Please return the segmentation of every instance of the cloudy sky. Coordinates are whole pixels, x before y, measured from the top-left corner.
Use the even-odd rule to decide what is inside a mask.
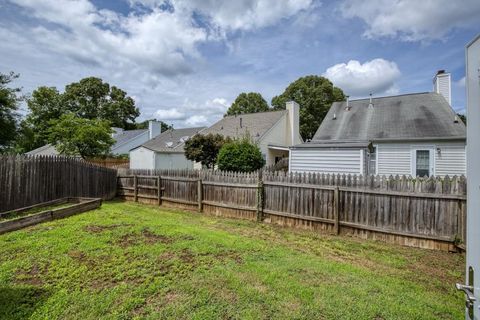
[[[464,67],[464,47],[480,30],[480,0],[346,0],[342,1],[290,0],[239,0],[235,1],[207,0],[0,0],[0,72],[15,71],[21,75],[17,83],[27,94],[40,85],[54,86],[63,91],[65,85],[88,76],[96,76],[127,91],[135,100],[142,114],[139,120],[155,117],[179,127],[206,125],[218,120],[239,93],[253,91],[261,93],[268,102],[283,91],[288,84],[301,76],[313,74],[325,76],[352,97],[361,97],[373,92],[376,96],[406,93],[432,91],[432,77],[438,69],[444,69],[452,73],[452,105],[460,113],[465,108]]]

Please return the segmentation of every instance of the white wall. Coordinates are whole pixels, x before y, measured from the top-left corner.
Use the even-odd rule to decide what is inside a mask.
[[[130,163],[130,169],[155,169],[155,154],[153,151],[143,147],[140,147],[133,150],[129,153]]]
[[[466,171],[465,142],[432,142],[430,143],[396,143],[376,144],[377,148],[377,174],[384,175],[412,175],[412,148],[433,147],[435,156],[434,161],[434,173],[436,176],[455,175],[465,175]],[[437,148],[440,148],[440,153],[437,152]]]
[[[363,150],[356,148],[349,149],[345,148],[340,149],[328,148],[299,148],[290,150],[290,161],[289,170],[292,172],[313,172],[332,173],[359,174],[363,173],[362,159]]]
[[[292,134],[292,130],[298,130],[298,124],[296,125],[291,123],[291,117],[289,117],[287,113],[266,133],[259,142],[259,146],[262,152],[265,156],[267,166],[275,164],[275,154],[278,154],[280,152],[273,151],[269,151],[268,145],[273,145],[289,147],[295,145],[300,144],[303,142],[299,133],[295,134]],[[294,116],[294,120],[299,118]],[[298,113],[298,108],[296,112]]]
[[[156,153],[155,160],[155,169],[193,169],[193,162],[185,158],[185,155],[182,153]]]
[[[111,152],[113,154],[128,154],[132,149],[137,147],[143,144],[149,140],[149,134],[147,130],[145,133],[141,134],[121,145],[117,148],[116,149],[112,149]]]

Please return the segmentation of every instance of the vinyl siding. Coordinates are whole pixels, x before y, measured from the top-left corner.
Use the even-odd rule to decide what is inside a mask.
[[[464,143],[443,143],[441,144],[437,144],[437,146],[441,151],[439,155],[436,151],[435,164],[436,176],[443,176],[447,175],[451,176],[456,175],[466,175],[466,152]]]
[[[377,174],[382,175],[411,175],[411,148],[410,144],[378,144],[377,147]]]
[[[378,156],[377,167],[377,173],[381,175],[412,175],[412,148],[430,147],[434,147],[435,161],[434,163],[436,176],[455,175],[466,175],[465,143],[459,142],[445,143],[447,142],[437,143],[433,141],[430,143],[414,143],[378,144],[377,147]],[[437,151],[437,147],[441,150],[440,155]]]
[[[360,149],[327,149],[313,148],[311,149],[301,148],[290,150],[290,172],[313,172],[332,173],[359,174],[361,170],[361,156]]]
[[[143,147],[140,147],[133,150],[129,153],[130,161],[130,169],[155,169],[154,163],[155,157],[155,156],[153,151]]]
[[[185,155],[182,153],[156,153],[155,158],[155,169],[193,169],[193,162],[185,158]]]

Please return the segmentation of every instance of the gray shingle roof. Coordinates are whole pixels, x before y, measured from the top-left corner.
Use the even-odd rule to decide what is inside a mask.
[[[113,138],[116,142],[115,143],[111,148],[111,150],[113,150],[117,148],[133,138],[145,133],[148,132],[148,129],[140,129],[136,130],[126,130],[121,133],[122,134],[114,135]]]
[[[196,127],[194,128],[170,129],[163,132],[159,135],[143,144],[142,146],[151,150],[159,152],[183,152],[184,142],[186,140],[202,130],[206,127]]]
[[[37,148],[25,153],[25,155],[49,155],[58,155],[59,153],[56,149],[52,144],[47,144],[38,148]]]
[[[263,112],[259,113],[243,114],[235,116],[227,116],[217,122],[202,132],[202,134],[207,134],[211,133],[215,134],[219,134],[233,138],[240,138],[246,135],[247,132],[257,142],[270,128],[274,126],[287,111],[285,110],[280,111]]]
[[[443,96],[436,93],[419,93],[377,98],[373,98],[373,108],[369,106],[369,99],[354,100],[349,102],[350,110],[346,110],[346,101],[333,103],[328,113],[313,138],[311,143],[320,143],[324,141],[370,141],[393,140],[443,139],[464,139],[466,135],[466,127],[460,120],[455,124],[455,113]]]

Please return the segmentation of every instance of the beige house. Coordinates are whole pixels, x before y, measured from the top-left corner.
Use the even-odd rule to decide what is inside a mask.
[[[303,142],[299,130],[299,106],[295,101],[286,102],[286,110],[236,115],[234,116],[226,116],[210,127],[202,131],[201,134],[216,133],[236,139],[248,136],[258,145],[266,162],[266,165],[272,165],[280,160],[289,156],[289,147]],[[195,164],[196,169],[200,167],[200,164]]]

